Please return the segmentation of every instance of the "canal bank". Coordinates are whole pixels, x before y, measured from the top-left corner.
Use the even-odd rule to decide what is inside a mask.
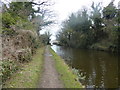
[[[55,66],[58,73],[59,73],[60,79],[63,83],[65,89],[66,88],[84,88],[84,86],[80,83],[77,75],[73,73],[71,69],[69,67],[60,56],[59,56],[54,52],[52,48],[50,48],[50,51],[53,56],[53,58],[55,62]]]

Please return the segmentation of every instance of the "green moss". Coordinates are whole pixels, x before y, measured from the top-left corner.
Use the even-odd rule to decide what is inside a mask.
[[[61,59],[60,56],[58,56],[51,48],[50,51],[52,54],[55,61],[56,67],[57,70],[60,75],[60,78],[63,83],[65,88],[83,88],[83,86],[78,82],[78,78],[77,75],[73,74],[71,70],[68,66],[64,61],[64,60]]]
[[[7,81],[3,87],[4,88],[37,88],[37,84],[39,79],[41,75],[43,63],[43,58],[44,48],[40,48],[36,53],[37,54],[33,56],[33,60],[28,63],[27,63],[24,65],[23,66],[22,70],[19,71],[11,77],[11,79]]]

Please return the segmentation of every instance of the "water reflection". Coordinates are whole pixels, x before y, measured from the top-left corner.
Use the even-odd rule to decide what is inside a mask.
[[[53,45],[52,48],[54,51],[64,59],[70,62],[71,62],[71,66],[75,68],[80,70],[86,77],[85,79],[85,83],[86,87],[96,87],[113,88],[117,88],[118,86],[118,56],[114,54],[109,53],[100,51],[87,50],[79,49],[75,49],[63,47]]]

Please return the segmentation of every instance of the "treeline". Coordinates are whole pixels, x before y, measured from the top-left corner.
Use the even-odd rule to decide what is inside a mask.
[[[68,19],[63,22],[62,25],[61,31],[57,34],[57,40],[61,42],[59,43],[62,45],[71,47],[76,48],[89,48],[103,50],[116,51],[120,51],[120,16],[120,8],[116,8],[118,7],[113,4],[113,1],[111,1],[107,6],[103,8],[101,5],[101,3],[96,4],[93,2],[91,6],[91,10],[89,12],[88,9],[83,8],[85,9],[82,10],[71,14]]]

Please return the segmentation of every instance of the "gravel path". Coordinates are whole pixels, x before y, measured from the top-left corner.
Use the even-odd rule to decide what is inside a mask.
[[[44,60],[44,66],[43,70],[44,68],[42,76],[40,80],[40,85],[39,83],[38,88],[63,88],[63,86],[60,80],[59,81],[59,76],[55,68],[55,64],[54,66],[55,63],[53,59],[52,60],[52,56],[50,52],[49,51],[48,46],[47,46],[45,51]]]

